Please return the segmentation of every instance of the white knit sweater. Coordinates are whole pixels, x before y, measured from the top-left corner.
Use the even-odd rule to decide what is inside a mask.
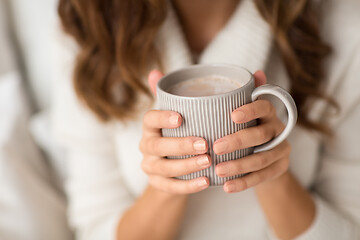
[[[303,240],[319,240],[360,239],[360,148],[358,140],[360,135],[358,124],[360,123],[360,81],[358,71],[360,67],[360,2],[356,0],[337,1],[337,0],[324,1],[322,8],[323,17],[322,30],[323,38],[333,46],[334,51],[326,65],[328,86],[326,90],[341,105],[341,114],[327,120],[336,135],[332,140],[322,138],[297,126],[289,138],[292,148],[290,169],[304,187],[312,191],[316,206],[316,217],[310,228],[296,239]],[[147,183],[147,178],[140,168],[142,157],[138,149],[138,144],[141,137],[141,121],[130,122],[126,125],[119,122],[104,124],[97,121],[93,113],[79,103],[71,86],[71,69],[74,52],[65,49],[61,52],[68,61],[56,86],[55,102],[56,106],[53,113],[54,132],[59,142],[67,151],[66,165],[68,177],[66,183],[69,200],[69,216],[71,223],[76,229],[79,239],[114,239],[116,225],[123,213],[143,191]],[[211,188],[191,196],[178,239],[276,239],[267,223],[254,193],[253,189],[230,195],[223,192],[222,188]],[[251,70],[264,69],[268,76],[269,82],[288,88],[288,81],[283,64],[274,48],[269,27],[260,17],[251,0],[243,0],[228,23],[203,52],[199,59],[200,63],[222,62],[243,65]],[[167,72],[192,64],[191,54],[175,15],[172,11],[168,16],[159,34],[158,42],[163,52]],[[315,119],[323,118],[327,105],[319,101],[310,115]],[[279,114],[283,119],[285,114],[282,109]]]

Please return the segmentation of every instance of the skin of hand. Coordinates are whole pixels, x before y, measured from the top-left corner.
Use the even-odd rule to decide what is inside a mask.
[[[218,164],[215,169],[217,175],[221,177],[227,177],[247,173],[248,175],[226,182],[223,187],[225,192],[230,193],[239,192],[277,178],[287,172],[289,165],[289,157],[291,150],[291,146],[287,141],[283,141],[281,144],[270,150],[253,154],[242,158]],[[253,127],[247,128],[239,131],[235,133],[216,140],[213,146],[214,152],[218,155],[229,153],[237,150],[256,146],[267,142],[281,133],[285,126],[278,118],[274,107],[268,100],[257,100],[253,102],[242,106],[234,110],[231,115],[232,119],[235,123],[243,123],[258,119],[258,125]],[[266,83],[266,76],[262,71],[258,71],[254,74],[256,86],[262,85]]]
[[[173,138],[166,138],[161,136],[160,128],[176,128],[180,126],[182,120],[179,113],[168,111],[151,110],[145,114],[143,121],[143,135],[140,145],[140,149],[143,154],[142,169],[149,177],[149,182],[152,187],[169,193],[184,194],[198,192],[208,187],[209,183],[207,178],[203,177],[188,181],[179,180],[172,178],[201,170],[207,168],[211,165],[211,159],[206,153],[208,149],[207,143],[204,139],[197,137]],[[226,177],[246,173],[250,173],[242,178],[229,181],[224,184],[224,191],[228,193],[238,192],[257,185],[263,182],[277,178],[287,171],[289,164],[290,144],[285,141],[273,149],[265,152],[257,153],[243,158],[221,163],[216,166],[216,174],[221,177]],[[213,148],[215,153],[220,155],[232,152],[236,150],[256,146],[262,144],[270,140],[281,132],[284,128],[283,123],[277,118],[275,109],[269,101],[265,100],[258,100],[235,109],[232,113],[232,120],[236,123],[244,123],[255,119],[259,119],[259,125],[250,128],[244,129],[215,141]],[[149,84],[152,91],[155,95],[156,84],[162,76],[161,72],[154,70],[149,74]],[[266,76],[262,71],[257,71],[254,75],[257,87],[266,83]],[[165,156],[179,156],[182,155],[197,155],[188,159],[166,159]]]
[[[150,186],[158,190],[174,194],[185,194],[194,193],[206,189],[209,185],[209,181],[207,177],[202,177],[187,181],[173,178],[173,177],[180,176],[208,168],[211,164],[211,157],[206,153],[208,150],[208,145],[204,138],[197,137],[185,137],[181,138],[161,137],[161,128],[176,128],[180,126],[182,121],[181,114],[170,111],[150,110],[144,115],[143,122],[143,135],[139,145],[140,150],[143,155],[143,160],[141,166],[143,170],[148,176]],[[155,90],[157,81],[162,77],[161,72],[154,70],[149,75],[149,85],[154,94],[156,94]],[[181,156],[184,155],[195,155],[194,157],[183,159],[167,159],[166,156]]]

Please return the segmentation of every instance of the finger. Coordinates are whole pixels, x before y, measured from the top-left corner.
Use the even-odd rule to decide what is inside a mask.
[[[228,177],[240,174],[248,173],[260,170],[265,168],[269,166],[275,162],[285,157],[288,157],[290,153],[290,145],[285,141],[273,149],[269,150],[270,151],[261,152],[247,156],[246,157],[217,164],[215,168],[216,174],[220,177]]]
[[[237,150],[246,148],[260,145],[267,142],[273,138],[276,134],[279,127],[280,129],[280,124],[274,121],[274,122],[265,123],[260,125],[249,128],[244,129],[237,132],[233,134],[228,135],[215,141],[213,147],[214,152],[218,155],[222,155],[223,154],[232,152]]]
[[[168,178],[156,175],[152,175],[154,176],[149,176],[149,183],[154,187],[162,191],[175,194],[188,194],[198,192],[205,189],[209,186],[209,182],[208,178],[204,177],[200,177],[195,179],[189,180],[181,180],[172,178]]]
[[[186,159],[170,159],[154,157],[142,162],[142,168],[145,173],[152,175],[160,175],[166,177],[175,177],[184,175],[199,171],[206,168],[210,167],[211,163],[211,159],[209,155],[204,154]]]
[[[260,70],[259,70],[255,72],[254,75],[255,81],[255,85],[256,87],[266,84],[267,80],[267,78],[264,72]]]
[[[191,136],[189,137],[152,137],[144,138],[140,143],[140,150],[145,154],[164,157],[167,156],[172,156],[193,155],[202,154],[206,153],[208,149],[208,144],[203,138]]]
[[[152,133],[159,133],[161,128],[176,128],[180,126],[182,121],[181,115],[179,113],[170,111],[152,110],[150,110],[144,115],[143,120],[143,130]]]
[[[156,87],[157,83],[161,78],[163,75],[160,71],[155,69],[156,70],[153,70],[149,73],[148,78],[148,83],[153,94],[156,96]]]
[[[273,105],[267,100],[256,100],[256,101],[244,105],[234,110],[231,115],[232,119],[235,123],[243,123],[260,118],[263,122],[271,121],[272,119],[276,117],[276,111]]]
[[[239,192],[255,186],[263,182],[265,182],[273,179],[280,176],[281,175],[286,172],[289,166],[289,162],[288,158],[284,158],[278,161],[264,169],[251,173],[247,175],[234,180],[227,181],[224,185],[224,191],[228,193]]]

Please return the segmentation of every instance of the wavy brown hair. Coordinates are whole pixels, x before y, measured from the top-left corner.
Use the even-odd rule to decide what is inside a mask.
[[[141,95],[149,96],[148,101],[152,100],[151,93],[142,80],[147,74],[150,66],[161,65],[161,58],[155,46],[155,37],[161,25],[165,20],[167,11],[167,0],[60,0],[58,10],[64,30],[75,38],[80,48],[77,59],[74,74],[74,85],[77,94],[100,119],[106,121],[112,118],[123,120],[135,117],[138,110],[138,100]],[[320,98],[324,99],[334,105],[333,101],[326,96],[322,90],[325,83],[323,64],[325,57],[330,53],[330,48],[320,37],[319,24],[316,13],[310,1],[306,0],[254,0],[260,13],[272,28],[277,48],[281,55],[290,81],[291,93],[297,105],[299,114],[298,123],[307,128],[329,134],[329,130],[324,124],[310,120],[308,116],[314,101]]]

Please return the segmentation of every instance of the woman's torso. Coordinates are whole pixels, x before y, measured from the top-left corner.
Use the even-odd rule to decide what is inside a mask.
[[[180,236],[180,239],[218,239],[226,235],[228,239],[234,239],[240,237],[244,237],[247,239],[266,239],[266,221],[258,203],[253,189],[238,193],[232,194],[226,194],[221,187],[213,187],[190,196],[188,205]],[[118,164],[125,183],[133,195],[140,196],[147,184],[147,177],[142,171],[140,167],[142,156],[138,148],[138,144],[141,138],[141,121],[139,120],[124,125],[117,122],[114,138],[116,146]],[[319,154],[320,139],[310,133],[297,125],[288,139],[292,147],[290,169],[298,179],[302,185],[308,188],[312,185],[316,172],[316,168],[318,164]],[[275,51],[269,59],[270,64],[268,64],[267,69],[269,73],[269,83],[276,84],[286,88],[286,77]],[[279,109],[278,114],[283,121],[286,122],[286,111],[280,103],[273,102]]]
[[[239,193],[229,195],[223,192],[221,188],[211,188],[204,191],[191,195],[189,201],[179,239],[219,239],[226,235],[228,239],[244,237],[246,239],[266,239],[266,222],[256,198],[252,189]],[[251,70],[264,69],[268,77],[268,81],[289,90],[288,81],[283,64],[272,44],[271,34],[265,23],[259,22],[259,15],[251,16],[251,11],[244,12],[240,9],[235,12],[235,16],[210,44],[199,57],[200,63],[223,62],[245,66]],[[147,184],[147,179],[140,166],[142,160],[142,156],[138,148],[142,133],[141,126],[141,113],[138,120],[124,124],[117,122],[112,130],[112,138],[115,144],[116,158],[118,169],[124,182],[126,190],[136,197],[141,195]],[[309,188],[314,184],[320,160],[320,153],[321,139],[316,135],[297,126],[288,138],[292,148],[290,163],[290,169],[304,187]],[[164,51],[164,60],[167,72],[192,64],[192,58],[176,20],[170,17],[163,26],[167,36],[159,39],[158,44],[169,51]],[[333,61],[328,65],[329,85],[332,90],[339,81],[339,74],[343,69],[340,63],[345,63],[348,59],[346,47],[334,33],[330,31],[330,25],[326,36],[331,43],[337,43],[336,47],[343,47],[344,49],[339,48],[336,56],[337,62]],[[286,121],[286,111],[282,107],[279,111],[279,118]],[[257,26],[254,31],[248,32],[248,26]],[[320,117],[321,111],[316,109],[315,119]],[[88,132],[88,129],[81,129],[81,133]],[[332,16],[332,22],[336,22],[336,16]],[[82,126],[80,121],[73,126]],[[71,131],[78,130],[72,127]],[[248,3],[253,1],[242,1]],[[65,121],[64,115],[61,119]]]
[[[266,239],[266,221],[258,203],[253,189],[233,194],[226,194],[221,187],[214,187],[190,196],[189,202],[181,230],[180,239],[220,239],[226,235],[228,240],[243,237],[247,239]],[[244,5],[236,11],[225,27],[204,51],[199,58],[200,63],[223,62],[242,65],[253,71],[257,69],[265,69],[268,76],[268,82],[288,89],[288,81],[283,64],[277,53],[273,48],[272,39],[269,35],[269,29],[261,19],[249,2],[245,1]],[[134,196],[140,196],[147,184],[147,179],[140,167],[142,156],[138,148],[141,137],[141,115],[140,120],[125,124],[117,123],[114,138],[116,145],[118,164],[125,183]],[[296,127],[288,139],[292,147],[291,161],[290,168],[303,186],[310,187],[314,180],[319,157],[318,155],[320,140],[302,128]],[[184,41],[182,34],[176,30],[176,18],[164,24],[164,28],[171,37],[166,36],[164,42],[168,51],[164,54],[168,72],[190,64],[191,54]],[[279,102],[273,101],[277,108],[279,117],[286,122],[286,110]],[[249,32],[247,27],[253,28],[253,24],[257,28],[254,33]],[[242,41],[242,44],[237,44],[236,41]],[[173,32],[168,32],[171,27]],[[246,33],[247,39],[243,38]]]

